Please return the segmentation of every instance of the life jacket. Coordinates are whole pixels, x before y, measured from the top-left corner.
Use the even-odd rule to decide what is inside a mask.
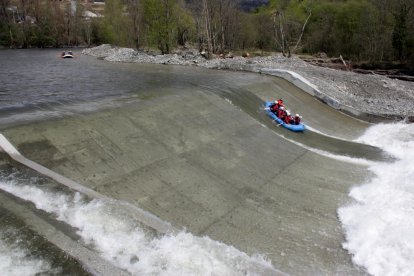
[[[299,125],[301,121],[300,117],[299,116],[295,116],[294,120],[294,124],[297,125]]]
[[[270,106],[270,110],[275,113],[279,110],[279,106],[280,107],[278,103],[275,103]]]
[[[286,114],[286,111],[281,109],[279,109],[278,112],[277,117],[283,120]]]
[[[290,115],[286,115],[284,119],[285,123],[290,124],[292,119],[292,116]]]

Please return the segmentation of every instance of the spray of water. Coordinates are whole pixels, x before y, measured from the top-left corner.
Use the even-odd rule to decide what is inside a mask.
[[[353,202],[339,209],[338,214],[345,230],[346,240],[344,246],[353,256],[353,261],[358,265],[365,267],[371,275],[414,275],[414,159],[414,124],[395,123],[397,124],[380,124],[372,127],[357,141],[380,147],[399,159],[392,163],[381,163],[371,164],[370,169],[377,175],[367,183],[352,189],[349,194]]]
[[[213,240],[207,237],[197,237],[184,231],[174,234],[158,236],[148,232],[124,210],[119,202],[112,200],[88,200],[78,193],[72,195],[68,195],[45,191],[36,186],[23,184],[16,181],[2,179],[0,183],[0,188],[16,196],[34,203],[37,208],[53,214],[57,219],[65,222],[75,227],[85,243],[95,248],[103,257],[117,266],[126,270],[135,275],[260,275],[259,271],[264,267],[275,272],[270,262],[260,255],[249,256],[233,247]]]
[[[16,275],[20,276],[39,275],[45,273],[56,274],[60,271],[52,270],[51,265],[47,261],[40,258],[34,257],[31,255],[28,249],[23,247],[18,243],[18,239],[13,242],[10,241],[10,235],[16,236],[14,235],[18,230],[11,227],[6,227],[8,228],[0,230],[0,271],[2,275],[7,275],[11,276]]]

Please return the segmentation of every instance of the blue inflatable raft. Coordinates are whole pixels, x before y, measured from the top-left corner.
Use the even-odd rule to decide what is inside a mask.
[[[292,131],[297,132],[302,132],[306,129],[305,125],[301,123],[297,125],[289,124],[285,123],[272,112],[270,110],[270,105],[274,102],[265,102],[265,110],[268,116],[275,120],[280,125]]]

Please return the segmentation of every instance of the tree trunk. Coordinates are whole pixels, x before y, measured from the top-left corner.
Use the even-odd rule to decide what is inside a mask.
[[[205,25],[205,33],[207,41],[207,48],[208,52],[207,54],[207,58],[210,59],[213,51],[212,46],[211,33],[211,29],[209,15],[208,9],[207,0],[203,0],[203,10]]]
[[[276,21],[277,11],[273,11],[275,12],[272,14],[273,21],[273,25],[275,38],[276,43],[282,50],[283,53],[283,48],[281,44],[279,43],[278,38],[277,24]]]
[[[300,42],[304,33],[305,29],[306,26],[310,18],[312,13],[310,9],[309,14],[305,22],[302,27],[301,33],[295,46],[292,52],[295,53]]]

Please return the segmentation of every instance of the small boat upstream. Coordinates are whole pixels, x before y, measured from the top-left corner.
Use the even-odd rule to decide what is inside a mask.
[[[74,57],[72,51],[64,51],[63,53],[62,51],[61,58],[72,58]]]
[[[273,111],[272,113],[271,106],[275,103],[273,102],[267,102],[269,101],[265,102],[265,110],[268,116],[278,123],[278,127],[280,125],[294,132],[303,132],[306,128],[304,124],[300,122],[301,123],[287,122],[283,120],[284,119],[278,117]]]

